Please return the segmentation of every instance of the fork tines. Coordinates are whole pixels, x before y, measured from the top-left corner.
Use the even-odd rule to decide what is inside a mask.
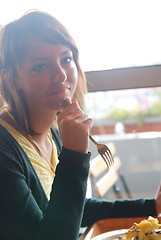
[[[107,165],[109,169],[111,167],[114,161],[113,162],[113,157],[111,152],[109,148],[104,144],[98,144],[97,147],[99,154],[100,154]]]

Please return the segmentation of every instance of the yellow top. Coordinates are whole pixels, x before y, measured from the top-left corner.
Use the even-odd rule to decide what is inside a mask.
[[[41,183],[46,194],[48,199],[50,199],[50,194],[54,177],[55,177],[55,173],[57,162],[58,164],[58,159],[56,146],[53,140],[52,141],[51,131],[48,135],[52,143],[52,149],[51,163],[55,172],[51,171],[50,167],[47,164],[40,156],[36,150],[30,142],[21,134],[9,124],[0,118],[0,123],[3,127],[7,128],[6,129],[14,138],[20,145],[26,153],[32,164],[38,176]]]

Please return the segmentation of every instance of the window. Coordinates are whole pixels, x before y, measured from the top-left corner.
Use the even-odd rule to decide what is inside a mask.
[[[117,90],[103,91],[90,92],[86,95],[85,100],[86,105],[85,106],[86,111],[94,120],[94,125],[91,131],[91,133],[97,142],[104,143],[113,142],[115,145],[117,154],[120,158],[122,163],[121,172],[125,179],[129,188],[133,198],[142,197],[154,197],[155,194],[160,182],[161,158],[161,87],[150,87],[148,88],[141,88]],[[122,197],[128,197],[121,185],[121,181],[118,181],[118,185],[121,190]],[[93,154],[93,157],[97,155],[94,145],[90,143],[90,148]],[[107,198],[116,198],[111,189]]]

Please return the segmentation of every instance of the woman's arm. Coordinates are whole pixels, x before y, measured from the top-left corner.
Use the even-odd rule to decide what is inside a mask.
[[[157,214],[155,204],[155,200],[153,199],[124,199],[120,200],[112,201],[97,199],[87,199],[86,202],[85,206],[83,219],[82,224],[82,226],[89,226],[93,224],[95,222],[99,220],[108,218],[127,217],[140,217],[153,216],[157,216]]]
[[[86,201],[83,218],[82,225],[83,226],[89,226],[93,224],[95,222],[99,220],[107,218],[122,217],[134,217],[145,216],[145,217],[150,215],[153,216],[157,216],[157,212],[161,214],[161,188],[156,198],[158,211],[156,211],[155,203],[155,199],[145,199],[129,200],[127,199],[123,200],[109,201],[101,199],[87,199]],[[57,140],[60,141],[60,137],[57,137]]]

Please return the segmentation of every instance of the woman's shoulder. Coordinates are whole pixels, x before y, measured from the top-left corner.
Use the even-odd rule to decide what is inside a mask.
[[[3,155],[10,155],[17,156],[16,158],[18,159],[20,155],[24,154],[22,149],[18,143],[5,127],[0,124],[0,156]]]
[[[12,139],[12,136],[11,135],[4,126],[2,126],[1,122],[0,125],[0,142],[5,142],[3,143],[7,142]]]

